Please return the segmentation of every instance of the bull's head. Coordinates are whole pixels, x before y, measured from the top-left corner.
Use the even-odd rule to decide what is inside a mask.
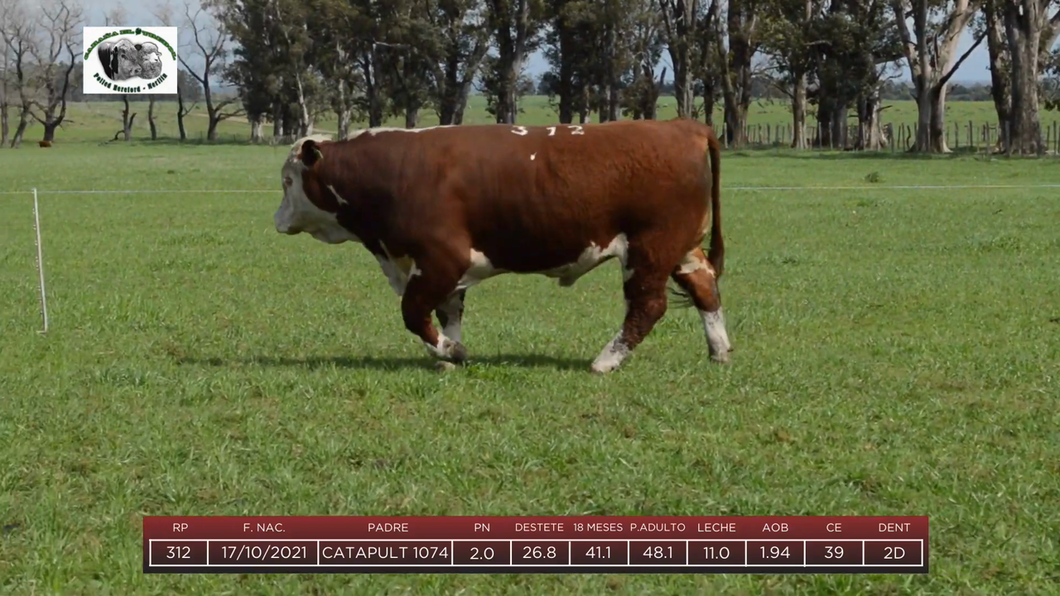
[[[341,206],[339,195],[333,186],[325,183],[323,173],[325,167],[324,156],[329,141],[327,137],[309,137],[295,142],[281,170],[284,195],[281,203],[274,215],[274,221],[277,232],[292,235],[304,232],[325,243],[335,244],[358,239],[338,222],[337,215]]]

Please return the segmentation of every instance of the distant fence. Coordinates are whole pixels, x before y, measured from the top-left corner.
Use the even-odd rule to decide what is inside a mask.
[[[955,122],[945,127],[945,143],[950,150],[986,153],[1002,150],[1000,128],[996,123],[979,123],[969,121],[965,123]],[[790,124],[747,124],[744,128],[746,143],[742,148],[748,149],[790,148],[794,138],[794,126]],[[858,143],[859,128],[856,124],[847,127],[845,144],[827,134],[822,124],[806,124],[803,130],[808,150],[854,150]],[[907,151],[915,145],[917,126],[904,123],[882,122],[881,127],[881,144],[876,148],[867,151],[894,152]],[[1060,155],[1060,123],[1054,121],[1041,126],[1041,134],[1047,154]],[[727,124],[722,123],[717,127],[722,144],[729,149]],[[823,145],[818,141],[826,136],[830,137]]]

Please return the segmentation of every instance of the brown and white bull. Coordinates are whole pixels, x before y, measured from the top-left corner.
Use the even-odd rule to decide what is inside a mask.
[[[288,234],[306,233],[325,243],[360,242],[374,255],[400,299],[404,324],[438,359],[462,364],[469,356],[460,339],[466,289],[500,273],[537,273],[558,279],[560,286],[568,286],[603,262],[617,258],[621,265],[627,309],[622,327],[591,365],[594,372],[612,372],[650,332],[667,310],[667,281],[672,278],[700,312],[712,361],[728,362],[730,349],[718,288],[724,253],[720,214],[720,161],[718,140],[709,126],[685,119],[669,121],[624,121],[602,124],[542,126],[484,125],[402,129],[375,128],[358,131],[344,141],[332,142],[321,136],[297,140],[282,168],[283,200],[274,217],[277,232]],[[710,226],[709,253],[700,247]],[[434,311],[443,328],[440,333],[431,321]]]

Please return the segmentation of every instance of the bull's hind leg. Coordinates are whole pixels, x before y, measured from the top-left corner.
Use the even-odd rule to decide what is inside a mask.
[[[469,356],[466,348],[460,343],[459,338],[448,337],[445,332],[439,332],[432,322],[431,313],[436,310],[450,312],[450,308],[454,305],[452,298],[456,293],[456,287],[461,273],[467,264],[436,259],[429,262],[418,263],[411,273],[403,296],[401,305],[403,318],[406,328],[422,340],[429,352],[441,360],[457,364],[465,362]],[[443,326],[446,331],[459,333],[459,316],[451,320],[444,321]],[[462,310],[462,306],[456,310],[457,314]]]
[[[632,246],[623,263],[624,277],[628,276],[623,286],[627,309],[622,328],[616,336],[607,344],[591,366],[592,372],[605,373],[615,370],[648,335],[667,310],[666,284],[668,267],[658,267],[643,253]]]
[[[727,334],[716,275],[701,248],[696,248],[688,253],[674,272],[671,277],[689,297],[701,316],[710,356],[713,361],[727,364],[730,360],[729,353],[732,348]]]

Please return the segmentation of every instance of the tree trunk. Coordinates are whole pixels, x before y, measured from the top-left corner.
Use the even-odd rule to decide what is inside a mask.
[[[154,112],[156,100],[154,96],[149,96],[149,110],[148,114],[150,133],[152,141],[157,140],[157,126],[155,118],[155,112]]]
[[[792,104],[793,128],[792,148],[801,150],[807,148],[807,140],[805,137],[805,127],[807,108],[807,84],[805,74],[800,73],[795,76],[795,82],[793,91]]]
[[[931,102],[932,102],[930,126],[931,151],[937,153],[949,153],[950,149],[948,147],[946,139],[945,116],[945,101],[948,88],[948,84],[931,89]]]
[[[215,141],[217,137],[217,127],[220,121],[217,113],[212,109],[208,109],[208,122],[207,141]]]
[[[181,142],[185,141],[187,137],[184,123],[185,109],[182,94],[180,91],[178,85],[177,102],[178,107],[177,116],[179,135],[179,139]]]
[[[694,103],[694,89],[693,72],[691,66],[691,59],[687,48],[687,44],[678,42],[677,46],[672,46],[670,50],[671,61],[673,66],[674,83],[674,92],[678,118],[690,118]],[[689,36],[691,34],[686,32],[677,35]],[[683,31],[683,27],[677,26],[678,31]],[[686,42],[692,41],[685,39]]]
[[[874,87],[862,96],[858,102],[858,137],[855,149],[865,151],[863,150],[875,151],[880,149],[882,145],[882,134],[879,121],[880,101],[880,92],[879,87]]]
[[[248,120],[251,127],[251,143],[261,143],[263,139],[263,131],[264,129],[263,116],[260,115],[252,117],[248,115]]]
[[[832,130],[831,135],[833,144],[832,148],[839,150],[846,150],[849,136],[848,133],[848,119],[849,105],[844,99],[843,101],[837,101],[832,114],[832,120],[829,124]]]
[[[916,131],[916,139],[911,151],[916,152],[929,152],[931,147],[931,139],[930,135],[931,131],[933,102],[931,100],[931,90],[930,86],[922,82],[917,85],[917,95],[916,100],[918,111],[918,117]]]
[[[11,139],[10,143],[10,147],[15,148],[20,146],[25,132],[29,124],[30,115],[28,107],[22,107],[19,118],[19,122],[14,134]]]
[[[4,64],[3,77],[0,81],[0,148],[6,146],[9,138],[9,97],[10,99],[9,91],[10,57],[6,46],[3,51],[4,55]]]
[[[349,108],[344,106],[337,111],[337,140],[342,140],[349,137],[352,120],[352,110]]]
[[[418,89],[410,88],[406,85],[405,110],[405,129],[413,129],[417,127],[419,123],[422,101],[417,95]],[[405,81],[414,80],[415,73],[414,68],[415,64],[410,60],[405,60]]]
[[[573,60],[572,56],[574,48],[573,29],[561,19],[558,24],[559,30],[558,35],[560,60],[557,87],[557,93],[559,98],[558,107],[559,123],[564,124],[572,124],[574,115],[573,104],[574,97],[573,74]]]
[[[44,131],[42,140],[48,142],[53,142],[55,138],[55,131],[58,127],[58,125],[54,123],[47,123],[43,125]]]
[[[124,141],[128,142],[131,141],[132,133],[132,120],[130,117],[130,107],[127,94],[122,96],[124,108],[122,113],[123,121],[123,135]]]
[[[833,114],[835,110],[834,102],[828,98],[823,97],[819,100],[816,118],[817,122],[814,138],[814,146],[820,149],[827,149],[834,146],[831,123],[833,120]]]
[[[1001,151],[1007,153],[1009,146],[1007,131],[1011,121],[1012,100],[1011,91],[1011,63],[1000,9],[994,0],[987,0],[984,9],[986,24],[986,39],[990,64],[991,86],[991,93],[998,121],[998,143]]]
[[[726,127],[726,140],[729,147],[743,147],[747,142],[746,128],[747,122],[747,110],[737,102],[725,102],[724,111],[724,116]]]
[[[1011,59],[1011,79],[1012,105],[1010,133],[1011,137],[1010,152],[1028,155],[1042,155],[1045,150],[1041,135],[1039,116],[1038,85],[1038,64],[1041,29],[1041,7],[1037,0],[1023,0],[1006,4],[1005,15],[1005,27]]]
[[[377,87],[377,82],[374,76],[375,55],[375,51],[373,48],[366,57],[362,59],[362,72],[364,77],[365,89],[365,95],[368,104],[369,128],[382,126],[383,118],[383,111]]]
[[[283,107],[282,102],[278,99],[274,99],[272,109],[273,131],[273,136],[274,140],[280,140],[283,136]]]

